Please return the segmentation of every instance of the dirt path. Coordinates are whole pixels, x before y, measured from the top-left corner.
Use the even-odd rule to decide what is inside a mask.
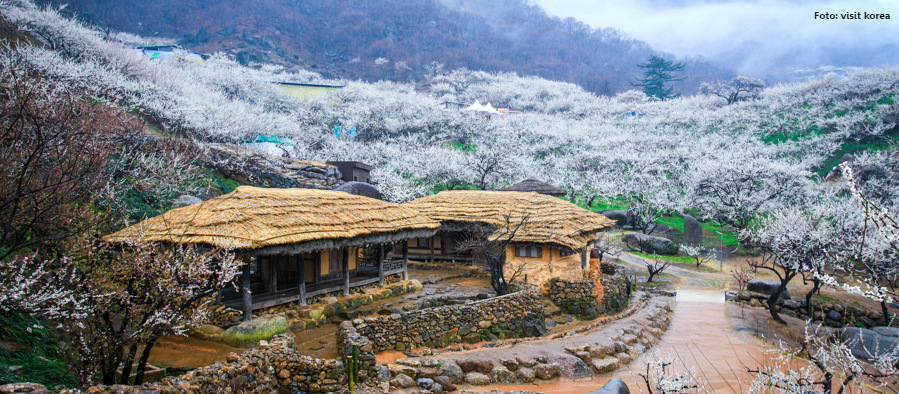
[[[743,393],[751,376],[745,371],[763,364],[764,353],[753,341],[735,330],[728,316],[728,306],[724,301],[724,293],[731,279],[728,273],[712,273],[695,271],[673,266],[666,271],[683,279],[678,288],[677,301],[670,328],[654,348],[662,355],[672,354],[680,358],[688,365],[693,365],[696,373],[709,382],[710,389],[717,393]],[[639,269],[645,269],[641,262],[641,257],[623,253],[618,258]],[[634,381],[631,371],[615,374],[630,383]],[[639,360],[631,364],[631,368],[637,369],[640,364]]]

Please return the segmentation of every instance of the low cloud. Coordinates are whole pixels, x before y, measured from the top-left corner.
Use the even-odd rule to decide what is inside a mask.
[[[860,2],[838,1],[827,2],[754,0],[732,1],[699,0],[651,2],[644,0],[605,1],[599,2],[584,0],[536,0],[549,14],[564,17],[574,17],[596,28],[612,27],[622,31],[634,38],[645,41],[655,48],[681,57],[698,55],[721,63],[742,73],[760,76],[782,75],[799,68],[812,68],[822,66],[880,66],[899,63],[899,0],[865,1]],[[889,13],[891,20],[840,19],[840,13]],[[837,19],[815,19],[815,12],[837,14]]]

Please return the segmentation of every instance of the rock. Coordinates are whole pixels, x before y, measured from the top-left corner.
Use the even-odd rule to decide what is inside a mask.
[[[521,367],[516,373],[516,378],[519,382],[526,383],[530,383],[534,382],[536,378],[535,371],[529,368],[525,367]]]
[[[505,367],[501,365],[494,367],[489,376],[492,382],[497,383],[515,383],[515,374]]]
[[[619,364],[623,366],[629,364],[633,359],[630,354],[629,354],[625,352],[621,352],[616,354],[615,357],[619,360]]]
[[[592,366],[595,373],[600,374],[609,373],[615,371],[619,366],[619,360],[614,357],[610,356],[600,359],[594,359],[592,362]]]
[[[377,381],[382,382],[389,382],[391,378],[391,375],[389,371],[385,366],[379,365],[375,365],[376,375],[376,377]]]
[[[484,374],[488,374],[494,367],[492,360],[482,359],[467,359],[463,360],[457,360],[456,362],[463,372],[478,372]]]
[[[433,379],[436,384],[440,384],[444,391],[456,391],[456,385],[451,381],[449,377],[445,376],[438,376]]]
[[[802,308],[803,303],[793,300],[787,300],[785,301],[784,302],[783,307],[796,310]]]
[[[225,330],[223,338],[224,342],[232,346],[243,347],[252,347],[262,340],[269,340],[275,335],[284,333],[289,331],[289,323],[285,316],[265,315],[237,325],[229,328]]]
[[[11,384],[0,385],[0,393],[5,394],[18,393],[41,394],[50,394],[50,391],[46,389],[46,387],[40,384],[34,383],[9,383]]]
[[[893,351],[899,344],[899,337],[883,336],[872,330],[855,327],[849,327],[837,330],[842,339],[855,357],[870,360]]]
[[[437,373],[439,375],[445,376],[449,379],[451,383],[456,384],[461,383],[463,376],[463,371],[456,363],[452,362],[446,362],[438,368]],[[443,386],[446,388],[446,385]]]
[[[396,376],[402,374],[412,377],[415,377],[419,371],[416,368],[401,364],[387,364],[387,368],[392,376]]]
[[[627,224],[627,216],[625,210],[608,210],[602,212],[602,215],[612,220],[617,220],[616,226],[623,226]]]
[[[203,202],[203,200],[197,197],[184,194],[186,195],[181,195],[176,198],[172,201],[172,208],[178,208],[198,204]]]
[[[895,327],[878,326],[871,328],[871,330],[883,336],[890,337],[899,337],[899,328]]]
[[[368,183],[355,181],[351,181],[343,184],[332,190],[344,192],[355,195],[359,195],[380,200],[383,199],[381,194],[376,187]]]
[[[747,290],[750,291],[767,295],[773,294],[779,287],[781,283],[774,281],[752,280],[747,283]],[[788,290],[785,289],[781,294],[780,299],[787,300],[792,298]]]
[[[390,385],[394,387],[401,388],[410,388],[416,385],[416,382],[412,378],[407,375],[403,374],[398,374],[390,381]]]
[[[464,375],[464,381],[469,384],[477,386],[483,386],[491,384],[490,378],[486,375],[482,373],[476,372],[470,372]]]
[[[536,366],[535,371],[535,376],[542,380],[547,380],[555,378],[561,375],[561,366],[556,363],[550,363],[548,364],[540,364]]]
[[[695,218],[690,215],[684,215],[684,244],[691,246],[702,246],[702,238],[703,230],[699,222]]]
[[[550,364],[548,365],[557,364],[560,366],[560,375],[566,378],[574,380],[589,376],[590,374],[590,369],[583,359],[567,354],[559,354],[549,358]]]
[[[518,357],[520,358],[516,358],[516,359],[520,366],[527,367],[533,367],[537,365],[538,361],[534,359],[524,358]]]
[[[837,322],[840,322],[842,318],[842,314],[833,309],[830,309],[826,314],[826,318]]]
[[[674,242],[666,238],[655,237],[653,236],[640,233],[629,233],[622,236],[621,241],[632,247],[637,248],[645,252],[654,254],[675,255],[679,249]]]
[[[511,371],[516,371],[520,366],[517,360],[513,359],[503,359],[499,361],[502,365]]]
[[[618,378],[613,378],[603,386],[600,389],[592,391],[586,394],[630,394],[629,388],[626,383],[622,380]]]
[[[429,390],[433,387],[434,383],[435,383],[433,379],[427,378],[418,378],[416,382],[417,386],[422,389]]]

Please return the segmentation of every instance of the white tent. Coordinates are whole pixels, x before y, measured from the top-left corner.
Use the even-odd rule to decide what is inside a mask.
[[[478,99],[473,104],[463,109],[463,110],[468,111],[473,111],[481,113],[491,114],[495,114],[499,115],[500,113],[489,103],[485,106],[480,103]]]

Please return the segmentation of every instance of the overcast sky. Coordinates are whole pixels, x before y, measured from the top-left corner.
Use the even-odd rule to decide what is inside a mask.
[[[741,73],[759,74],[772,67],[839,65],[877,66],[899,63],[899,0],[828,1],[824,2],[805,1],[740,0],[732,1],[710,0],[665,0],[661,1],[631,0],[612,1],[600,0],[532,0],[552,15],[575,18],[595,28],[613,27],[660,50],[673,53],[679,57],[701,55],[709,59],[719,61]],[[847,12],[890,13],[891,20],[842,20],[838,15]],[[837,20],[815,20],[814,11],[837,13]]]

